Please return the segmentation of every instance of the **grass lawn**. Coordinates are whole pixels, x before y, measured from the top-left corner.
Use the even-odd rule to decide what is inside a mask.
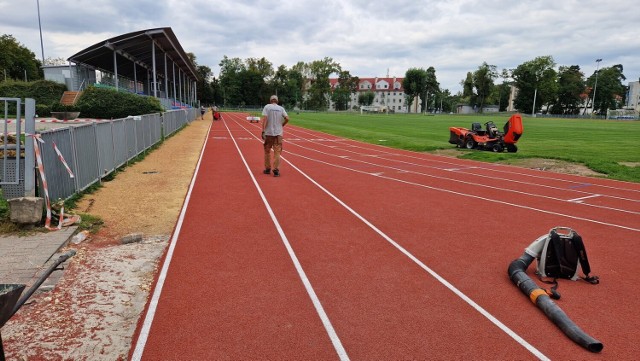
[[[511,162],[525,158],[538,158],[553,159],[582,164],[597,172],[606,174],[608,178],[640,183],[640,121],[543,118],[523,117],[524,132],[518,143],[518,153],[496,153],[485,151],[459,149],[460,157],[491,162]],[[431,151],[439,149],[455,149],[454,145],[449,144],[449,127],[453,126],[469,128],[472,122],[484,123],[491,120],[501,129],[510,116],[505,114],[487,115],[452,115],[376,114],[340,113],[290,113],[292,124],[370,143],[417,151]]]

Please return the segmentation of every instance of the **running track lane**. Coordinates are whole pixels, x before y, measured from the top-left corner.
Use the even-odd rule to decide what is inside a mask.
[[[555,358],[629,359],[634,353],[638,317],[632,309],[638,294],[631,284],[628,291],[619,283],[634,270],[624,251],[638,235],[631,231],[611,231],[610,227],[505,204],[491,204],[490,216],[484,216],[488,201],[415,185],[420,182],[402,183],[380,167],[385,177],[336,166],[336,159],[308,148],[296,148],[292,142],[285,144],[286,158],[294,164],[283,164],[283,176],[278,179],[260,174],[261,159],[260,144],[255,137],[260,129],[241,121],[245,117],[229,115],[213,126],[191,197],[144,353],[145,359],[165,358],[196,359],[336,359],[338,355],[282,245],[249,177],[231,143],[235,140],[298,257],[347,355],[353,359],[444,358],[502,359]],[[603,353],[594,356],[567,340],[508,280],[505,268],[532,240],[558,223],[576,228],[584,235],[595,272],[607,280],[597,287],[573,282],[560,286],[563,297],[559,304],[582,328],[606,344]],[[486,312],[518,335],[514,338],[451,291],[380,235],[386,236],[452,284]],[[614,250],[615,263],[597,262],[611,248],[597,236],[615,233],[621,247]],[[320,185],[378,228],[377,232],[323,191]],[[287,127],[288,137],[299,139],[310,131]],[[288,323],[294,331],[274,334],[273,324]],[[266,283],[273,292],[265,303],[262,288]],[[306,142],[329,137],[315,133]],[[518,220],[517,228],[509,227],[509,220]],[[402,157],[408,152],[395,152]]]
[[[637,333],[635,325],[640,320],[634,310],[638,293],[633,286],[631,275],[638,271],[631,250],[637,243],[640,218],[619,217],[619,211],[614,211],[606,218],[584,218],[575,214],[575,203],[549,205],[530,203],[530,197],[509,197],[509,202],[496,203],[491,199],[472,198],[462,194],[450,193],[449,189],[427,188],[447,193],[448,197],[437,196],[446,202],[435,207],[428,202],[437,200],[406,188],[397,194],[384,185],[379,191],[372,188],[372,179],[383,178],[393,182],[404,181],[401,177],[407,171],[398,171],[392,174],[381,167],[373,168],[357,163],[346,172],[340,154],[341,148],[333,137],[304,130],[289,129],[288,134],[296,144],[287,144],[287,157],[299,165],[298,156],[313,163],[303,167],[323,184],[327,186],[333,182],[334,192],[342,188],[341,198],[354,207],[357,201],[361,203],[361,213],[366,214],[378,224],[388,223],[399,232],[407,231],[403,239],[416,242],[417,246],[427,247],[424,258],[431,256],[429,264],[437,266],[442,259],[445,267],[451,268],[451,261],[461,262],[467,257],[465,278],[481,287],[477,296],[498,299],[497,307],[504,307],[503,292],[518,292],[507,279],[505,289],[495,289],[492,281],[488,285],[481,282],[488,270],[500,270],[520,254],[526,245],[553,226],[564,225],[573,227],[585,237],[594,272],[608,281],[596,287],[582,283],[570,288],[560,288],[564,298],[558,303],[587,331],[602,340],[601,334],[610,333],[610,339],[605,339],[605,353],[598,355],[597,360],[608,351],[607,345],[614,349],[620,359],[629,359],[638,348],[633,340]],[[559,184],[571,179],[575,183],[593,183],[601,191],[627,192],[638,203],[638,184],[600,180],[582,177],[557,177],[551,173],[550,178],[557,179]],[[302,156],[308,143],[323,143],[325,153],[319,155],[317,149]],[[400,151],[392,152],[434,160],[443,158]],[[366,191],[359,200],[353,184],[367,185]],[[548,338],[548,334],[523,323],[539,337]],[[423,229],[436,238],[424,243],[425,233],[415,232]],[[632,222],[627,229],[616,223],[621,218]],[[504,171],[518,173],[524,171],[513,167],[504,167]],[[552,328],[556,327],[542,316],[542,322]],[[481,170],[488,165],[481,163],[472,163]],[[436,248],[440,239],[445,240],[441,250]],[[524,298],[522,304],[537,312]],[[411,183],[412,187],[421,188],[429,185]],[[498,257],[499,250],[512,250],[502,256]],[[330,170],[323,168],[321,164],[333,164]],[[349,141],[347,149],[352,151],[354,142]],[[329,147],[329,152],[339,156],[325,157]],[[362,175],[359,180],[347,172]],[[381,148],[360,144],[356,147]],[[601,318],[592,317],[594,313],[605,316]],[[564,345],[551,346],[552,351]],[[468,192],[473,192],[475,187],[467,187]],[[349,177],[350,182],[344,182],[345,177]],[[425,204],[407,204],[411,202]]]

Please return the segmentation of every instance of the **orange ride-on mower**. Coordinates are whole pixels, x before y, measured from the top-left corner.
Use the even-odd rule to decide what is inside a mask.
[[[458,147],[469,149],[491,150],[495,152],[502,152],[506,149],[509,152],[517,152],[517,148],[516,144],[523,132],[522,118],[520,114],[513,114],[504,126],[502,133],[492,121],[486,122],[484,131],[480,123],[472,123],[471,129],[459,127],[450,127],[450,136],[449,143],[454,144]]]

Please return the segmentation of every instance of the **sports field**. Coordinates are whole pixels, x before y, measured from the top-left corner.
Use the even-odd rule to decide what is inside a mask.
[[[296,126],[297,116],[285,129],[284,160],[279,178],[262,174],[263,160],[260,124],[247,122],[245,113],[226,113],[221,121],[213,121],[189,191],[132,350],[132,359],[215,360],[462,360],[634,360],[640,352],[637,305],[640,289],[634,285],[637,255],[633,251],[640,237],[640,184],[539,171],[373,145]],[[508,279],[507,268],[531,242],[558,225],[573,228],[583,237],[593,272],[602,282],[595,286],[582,281],[561,281],[559,305],[578,326],[605,346],[601,353],[593,353],[572,342]],[[372,139],[391,141],[389,121],[363,117],[379,130],[368,135]],[[448,121],[423,118],[425,128],[439,128],[446,146]],[[358,118],[343,119],[342,130],[353,132]],[[305,115],[301,121],[320,127],[324,119]],[[415,139],[424,138],[409,132],[392,137]],[[421,119],[404,119],[418,125]],[[531,266],[527,273],[536,280]]]
[[[519,151],[515,154],[485,152],[461,150],[460,156],[464,158],[494,162],[498,161],[505,162],[525,158],[542,158],[563,160],[582,164],[597,172],[605,174],[612,179],[640,182],[640,121],[544,118],[534,118],[523,115],[524,133],[518,143]],[[318,113],[303,113],[294,115],[296,125],[370,143],[418,151],[431,151],[437,149],[450,149],[455,147],[448,143],[450,126],[470,128],[472,122],[485,123],[492,120],[501,131],[510,115],[431,115],[397,114]]]

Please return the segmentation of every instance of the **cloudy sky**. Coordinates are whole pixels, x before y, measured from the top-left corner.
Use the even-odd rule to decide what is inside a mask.
[[[66,58],[85,48],[111,37],[134,31],[160,27],[171,27],[185,50],[196,54],[198,65],[208,65],[217,77],[220,61],[225,55],[231,58],[265,57],[275,68],[282,64],[289,67],[300,61],[309,62],[330,57],[353,75],[363,77],[404,76],[407,69],[434,67],[441,87],[455,93],[461,90],[460,83],[469,71],[475,71],[484,61],[501,69],[512,69],[539,56],[551,55],[559,66],[579,65],[587,77],[596,70],[596,59],[601,58],[600,68],[623,64],[626,83],[640,78],[640,30],[638,5],[632,0],[538,0],[422,0],[285,0],[275,1],[253,0],[39,0],[45,58]],[[10,34],[41,58],[37,0],[0,0],[0,34]]]

